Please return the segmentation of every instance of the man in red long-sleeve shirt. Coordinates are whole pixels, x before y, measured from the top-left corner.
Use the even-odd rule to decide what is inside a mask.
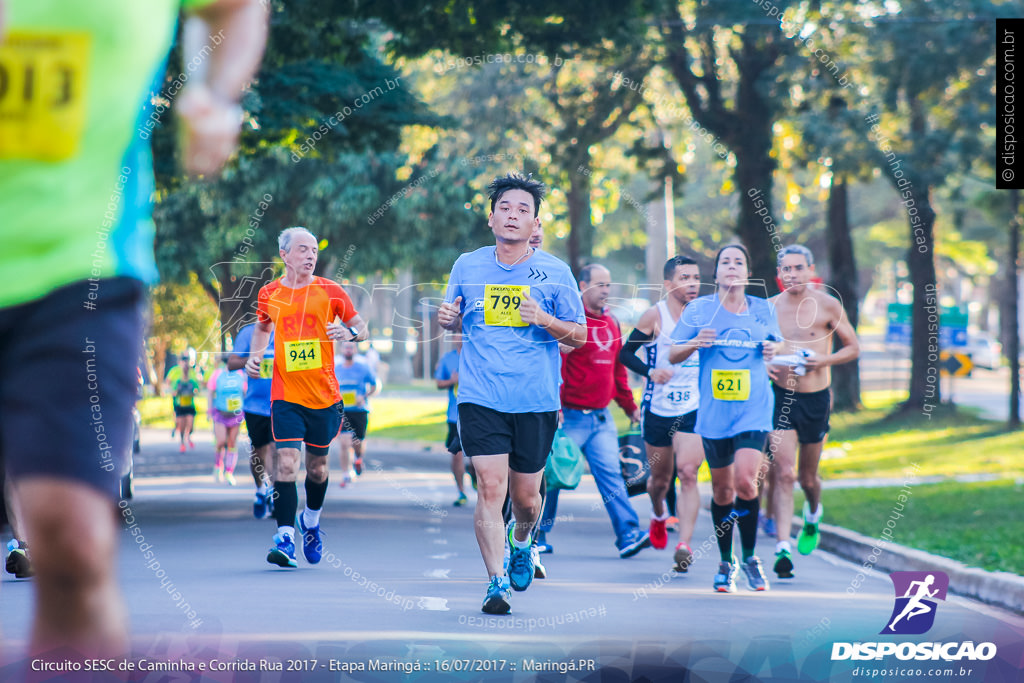
[[[618,358],[622,342],[618,321],[604,309],[611,286],[610,272],[602,266],[593,263],[581,270],[579,284],[587,320],[587,340],[584,345],[563,356],[561,369],[562,383],[560,394],[564,419],[563,429],[579,446],[587,460],[616,535],[616,546],[622,558],[631,557],[650,544],[648,532],[640,528],[638,517],[630,502],[620,471],[617,432],[608,406],[613,399],[634,421],[639,421],[641,414],[629,387],[626,370]],[[538,547],[544,552],[552,552],[546,537],[554,523],[558,490],[548,492],[538,534]]]

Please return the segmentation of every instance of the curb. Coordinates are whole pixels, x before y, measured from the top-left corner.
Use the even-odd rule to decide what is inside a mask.
[[[1008,572],[992,572],[969,566],[954,560],[897,544],[868,537],[844,528],[825,524],[819,526],[821,535],[820,548],[839,556],[875,569],[887,571],[942,571],[949,576],[949,588],[951,592],[1024,615],[1024,577]],[[794,516],[793,527],[794,535],[798,535],[803,525],[803,520]]]

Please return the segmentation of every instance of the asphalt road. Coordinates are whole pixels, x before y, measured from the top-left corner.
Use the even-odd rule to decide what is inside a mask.
[[[332,482],[321,523],[326,553],[320,565],[284,570],[264,562],[275,524],[251,518],[252,480],[241,476],[236,488],[212,481],[212,445],[200,436],[196,451],[179,455],[165,432],[146,431],[137,465],[136,495],[129,507],[138,532],[125,531],[118,565],[131,619],[133,655],[116,666],[136,667],[122,676],[133,680],[362,681],[536,680],[862,681],[855,669],[864,665],[909,671],[914,675],[874,676],[878,680],[918,680],[917,668],[937,671],[943,681],[1018,681],[1024,649],[1024,618],[953,596],[938,605],[934,626],[925,636],[878,636],[894,606],[894,591],[889,577],[819,552],[796,559],[796,579],[772,582],[768,593],[750,593],[740,576],[737,594],[717,594],[710,589],[717,562],[709,514],[702,510],[693,546],[699,557],[687,575],[673,575],[671,551],[647,549],[628,561],[616,557],[609,523],[591,478],[560,499],[559,519],[550,538],[555,554],[543,556],[549,573],[523,593],[513,593],[511,616],[490,617],[479,612],[487,581],[473,534],[472,505],[456,509],[446,455],[436,451],[384,450],[370,440],[367,471],[346,489]],[[994,642],[999,652],[993,660],[976,662],[831,661],[834,642],[950,642]],[[32,582],[5,575],[0,593],[4,661],[0,681],[21,677],[33,597]],[[770,569],[774,542],[762,536],[757,551]],[[650,515],[647,500],[632,499],[643,521]],[[183,668],[172,673],[150,670],[153,666]],[[279,664],[294,671],[269,671]]]

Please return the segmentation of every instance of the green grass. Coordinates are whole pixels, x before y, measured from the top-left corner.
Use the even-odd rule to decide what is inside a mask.
[[[832,415],[826,456],[821,465],[822,477],[830,478],[887,477],[902,478],[904,472],[915,465],[919,466],[919,476],[990,473],[1016,477],[1024,474],[1024,465],[1018,455],[1024,448],[1024,432],[1006,432],[1002,423],[983,420],[973,411],[951,410],[943,406],[935,410],[931,419],[917,413],[907,416],[890,417],[899,396],[867,394],[865,398],[866,409],[857,412]]]
[[[1024,575],[1024,529],[1010,512],[1019,508],[1024,491],[1024,478],[965,483],[953,482],[912,485],[901,518],[896,519],[892,535],[895,543],[920,549],[988,570],[1007,571]],[[901,487],[832,489],[824,491],[825,523],[847,528],[877,539],[893,514],[901,514],[897,506]],[[796,511],[803,506],[803,494],[797,492]]]

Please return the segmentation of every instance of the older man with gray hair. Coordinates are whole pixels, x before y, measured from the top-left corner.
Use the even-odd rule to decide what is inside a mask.
[[[796,366],[776,364],[772,377],[775,397],[773,427],[768,440],[768,453],[773,462],[769,475],[772,483],[777,534],[776,560],[774,570],[780,579],[793,578],[793,565],[789,538],[793,511],[793,489],[797,476],[797,453],[799,449],[799,482],[805,494],[804,523],[797,543],[800,554],[808,555],[817,547],[820,536],[818,528],[823,512],[821,504],[821,481],[818,468],[825,438],[829,429],[831,366],[853,361],[859,354],[858,340],[839,300],[810,286],[815,270],[813,256],[806,247],[792,244],[779,251],[777,257],[778,274],[785,290],[772,299],[780,331],[790,347],[796,349],[800,364]],[[841,342],[840,349],[833,351],[834,337]]]
[[[285,275],[260,289],[258,297],[258,318],[245,368],[250,377],[257,378],[271,332],[275,330],[271,401],[273,434],[278,452],[274,482],[274,516],[279,527],[266,561],[282,567],[296,567],[294,522],[298,505],[296,481],[302,444],[306,446],[306,507],[299,519],[305,559],[311,564],[319,563],[322,555],[319,519],[328,485],[328,448],[341,427],[343,404],[334,369],[333,340],[366,339],[368,329],[342,287],[329,279],[313,275],[318,256],[318,240],[304,227],[292,227],[281,232],[279,239],[280,255],[285,265]]]

